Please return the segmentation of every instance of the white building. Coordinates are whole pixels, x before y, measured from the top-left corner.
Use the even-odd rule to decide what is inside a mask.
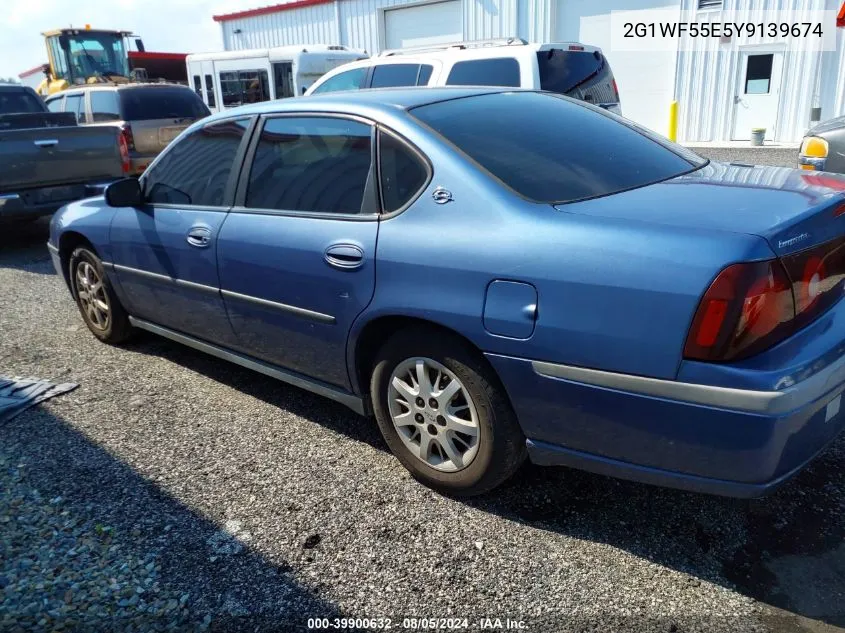
[[[749,139],[751,127],[767,127],[766,139],[782,142],[798,142],[816,114],[823,120],[845,114],[845,29],[836,29],[836,14],[843,6],[840,0],[291,0],[286,3],[213,17],[222,27],[224,47],[231,50],[298,44],[333,43],[376,53],[384,49],[448,42],[517,36],[530,41],[577,41],[602,47],[616,76],[625,115],[658,132],[667,134],[670,102],[679,102],[679,141],[723,141]],[[757,35],[694,39],[687,35],[644,52],[620,49],[619,14],[612,16],[613,11],[644,11],[638,18],[701,22],[790,23],[796,20],[823,20],[822,27],[835,44],[827,51],[811,50],[812,37],[789,41]]]

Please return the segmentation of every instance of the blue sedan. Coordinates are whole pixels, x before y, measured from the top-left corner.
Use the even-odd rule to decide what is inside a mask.
[[[391,451],[418,480],[447,493],[469,495],[489,490],[509,477],[527,457],[537,464],[564,465],[660,485],[742,497],[760,496],[795,474],[845,427],[841,398],[845,385],[845,179],[830,175],[822,183],[797,170],[712,163],[604,110],[556,95],[503,89],[445,88],[364,91],[270,102],[222,112],[188,127],[138,180],[117,181],[100,197],[68,204],[52,220],[49,249],[89,329],[101,341],[117,344],[144,329],[343,403],[360,414],[374,417]]]

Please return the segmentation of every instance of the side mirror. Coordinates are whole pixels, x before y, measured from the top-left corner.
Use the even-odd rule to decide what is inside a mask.
[[[143,197],[141,187],[137,178],[124,178],[113,183],[108,186],[105,191],[105,201],[111,207],[134,207],[141,206],[143,202]]]

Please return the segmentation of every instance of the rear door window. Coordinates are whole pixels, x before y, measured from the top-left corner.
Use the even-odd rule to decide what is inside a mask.
[[[250,173],[245,205],[251,208],[290,211],[349,214],[357,214],[361,212],[371,171],[372,155],[372,126],[356,121],[323,117],[281,117],[267,120],[261,134]]]
[[[413,86],[417,84],[420,64],[383,64],[374,66],[370,88]]]
[[[520,87],[520,71],[518,61],[514,58],[489,58],[483,59],[462,61],[454,64],[446,81],[446,85],[496,86]]]
[[[64,98],[62,97],[50,99],[46,103],[47,107],[50,112],[62,112],[63,108]]]
[[[81,122],[80,115],[84,113],[84,99],[82,94],[77,94],[73,95],[68,95],[66,98],[64,111],[74,113],[77,119],[77,122]]]
[[[421,64],[417,79],[417,85],[422,86],[427,85],[431,77],[433,70],[433,66],[428,64]]]
[[[193,118],[201,118],[211,113],[195,92],[187,87],[167,86],[154,86],[128,88],[119,91],[119,96],[123,119],[128,121],[166,119]]]
[[[288,98],[294,96],[292,69],[292,62],[277,62],[272,64],[274,78],[275,96],[276,99]]]
[[[99,122],[116,121],[120,120],[120,112],[118,96],[116,91],[108,90],[95,90],[90,93],[91,107],[93,123]]]
[[[691,153],[681,154],[669,145],[597,109],[553,95],[534,92],[505,92],[444,101],[415,108],[410,112],[443,136],[493,176],[522,196],[538,202],[562,203],[606,195],[655,183],[692,171],[706,163]]]
[[[170,204],[194,206],[225,206],[224,193],[233,168],[237,153],[249,124],[249,118],[229,120],[202,127],[169,146],[161,157],[143,176],[143,185],[147,202],[154,204]]]
[[[608,62],[601,52],[574,51],[559,49],[553,49],[546,51],[539,51],[537,55],[541,89],[562,94],[596,104],[618,103],[619,99],[614,83],[614,78]]]
[[[215,96],[213,80],[211,73],[204,76],[205,81],[206,99],[207,105],[210,107],[215,107]]]

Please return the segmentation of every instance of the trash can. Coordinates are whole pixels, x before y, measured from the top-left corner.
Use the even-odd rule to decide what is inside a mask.
[[[764,143],[766,128],[753,128],[751,132],[751,146],[762,146]]]

